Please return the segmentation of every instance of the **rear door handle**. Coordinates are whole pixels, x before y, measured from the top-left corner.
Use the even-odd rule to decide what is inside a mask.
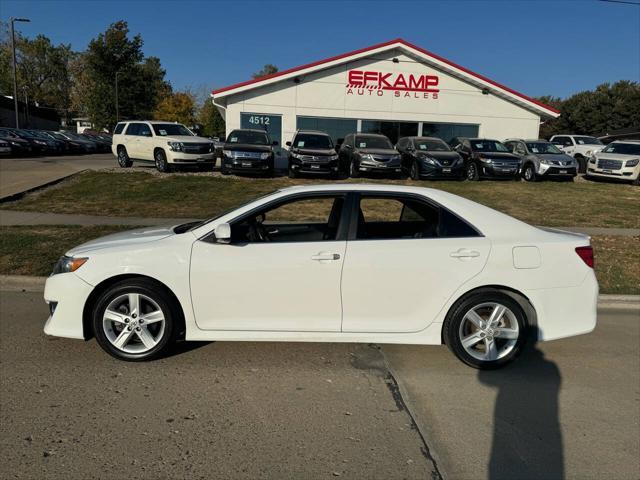
[[[311,259],[317,261],[323,261],[339,260],[340,258],[340,254],[335,253],[319,252],[318,254],[314,255],[311,256]]]
[[[457,258],[472,258],[479,257],[480,253],[477,251],[465,249],[458,249],[460,250],[450,253],[450,257]]]

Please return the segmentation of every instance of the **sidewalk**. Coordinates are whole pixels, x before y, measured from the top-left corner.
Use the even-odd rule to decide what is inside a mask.
[[[150,226],[185,223],[201,219],[177,218],[141,217],[113,217],[88,215],[60,214],[37,212],[5,210],[0,210],[0,226],[39,225],[117,225]],[[557,229],[589,235],[634,236],[640,236],[640,229],[620,228],[585,227],[552,227]]]

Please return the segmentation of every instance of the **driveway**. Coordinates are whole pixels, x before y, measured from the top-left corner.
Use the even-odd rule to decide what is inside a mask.
[[[38,187],[42,185],[51,183],[85,169],[92,169],[96,170],[104,168],[113,167],[117,165],[115,158],[110,152],[102,154],[24,158],[0,158],[0,200]]]
[[[444,347],[384,346],[383,350],[407,402],[433,451],[439,468],[445,478],[458,479],[624,479],[640,479],[640,310],[599,310],[598,327],[592,334],[543,343],[525,353],[517,362],[499,371],[474,371],[459,363]]]

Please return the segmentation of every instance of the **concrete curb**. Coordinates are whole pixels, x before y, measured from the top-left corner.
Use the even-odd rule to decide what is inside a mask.
[[[22,276],[18,275],[0,275],[0,291],[13,291],[40,292],[44,291],[44,287],[47,277]],[[598,304],[598,308],[627,309],[640,309],[640,295],[615,295],[603,294],[599,295]]]
[[[66,174],[62,176],[22,191],[7,195],[1,198],[0,199],[0,204],[12,202],[18,200],[22,198],[26,195],[30,193],[44,189],[62,182],[80,173],[87,171],[87,169],[83,169],[69,174]]]

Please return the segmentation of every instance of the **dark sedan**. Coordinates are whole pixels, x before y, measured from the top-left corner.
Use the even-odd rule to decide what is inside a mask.
[[[387,175],[392,174],[399,177],[402,173],[400,155],[386,136],[377,134],[349,134],[345,138],[341,146],[339,154],[339,159],[341,170],[348,172],[350,177],[357,178],[363,173],[379,173]]]
[[[438,138],[430,137],[403,137],[398,140],[396,147],[400,153],[402,158],[402,168],[413,180],[417,180],[425,178],[452,178],[457,179],[464,178],[465,171],[463,158],[458,153],[453,151],[445,142]]]
[[[337,176],[338,172],[338,156],[330,136],[324,132],[300,130],[296,132],[295,136],[292,142],[287,142],[286,145],[290,147],[288,163],[289,178],[295,178],[300,174],[321,174],[333,176]]]
[[[28,133],[26,131],[10,128],[2,128],[0,131],[0,136],[19,139],[28,142],[31,149],[31,154],[45,154],[53,152],[54,148],[52,143]]]
[[[507,147],[497,140],[476,138],[466,138],[456,137],[448,143],[464,158],[466,176],[467,180],[474,181],[481,179],[519,179],[521,162],[519,157],[511,153]]]
[[[0,131],[0,139],[8,143],[11,149],[10,155],[14,157],[19,156],[26,156],[32,153],[31,143],[17,136],[8,135],[1,130]]]

